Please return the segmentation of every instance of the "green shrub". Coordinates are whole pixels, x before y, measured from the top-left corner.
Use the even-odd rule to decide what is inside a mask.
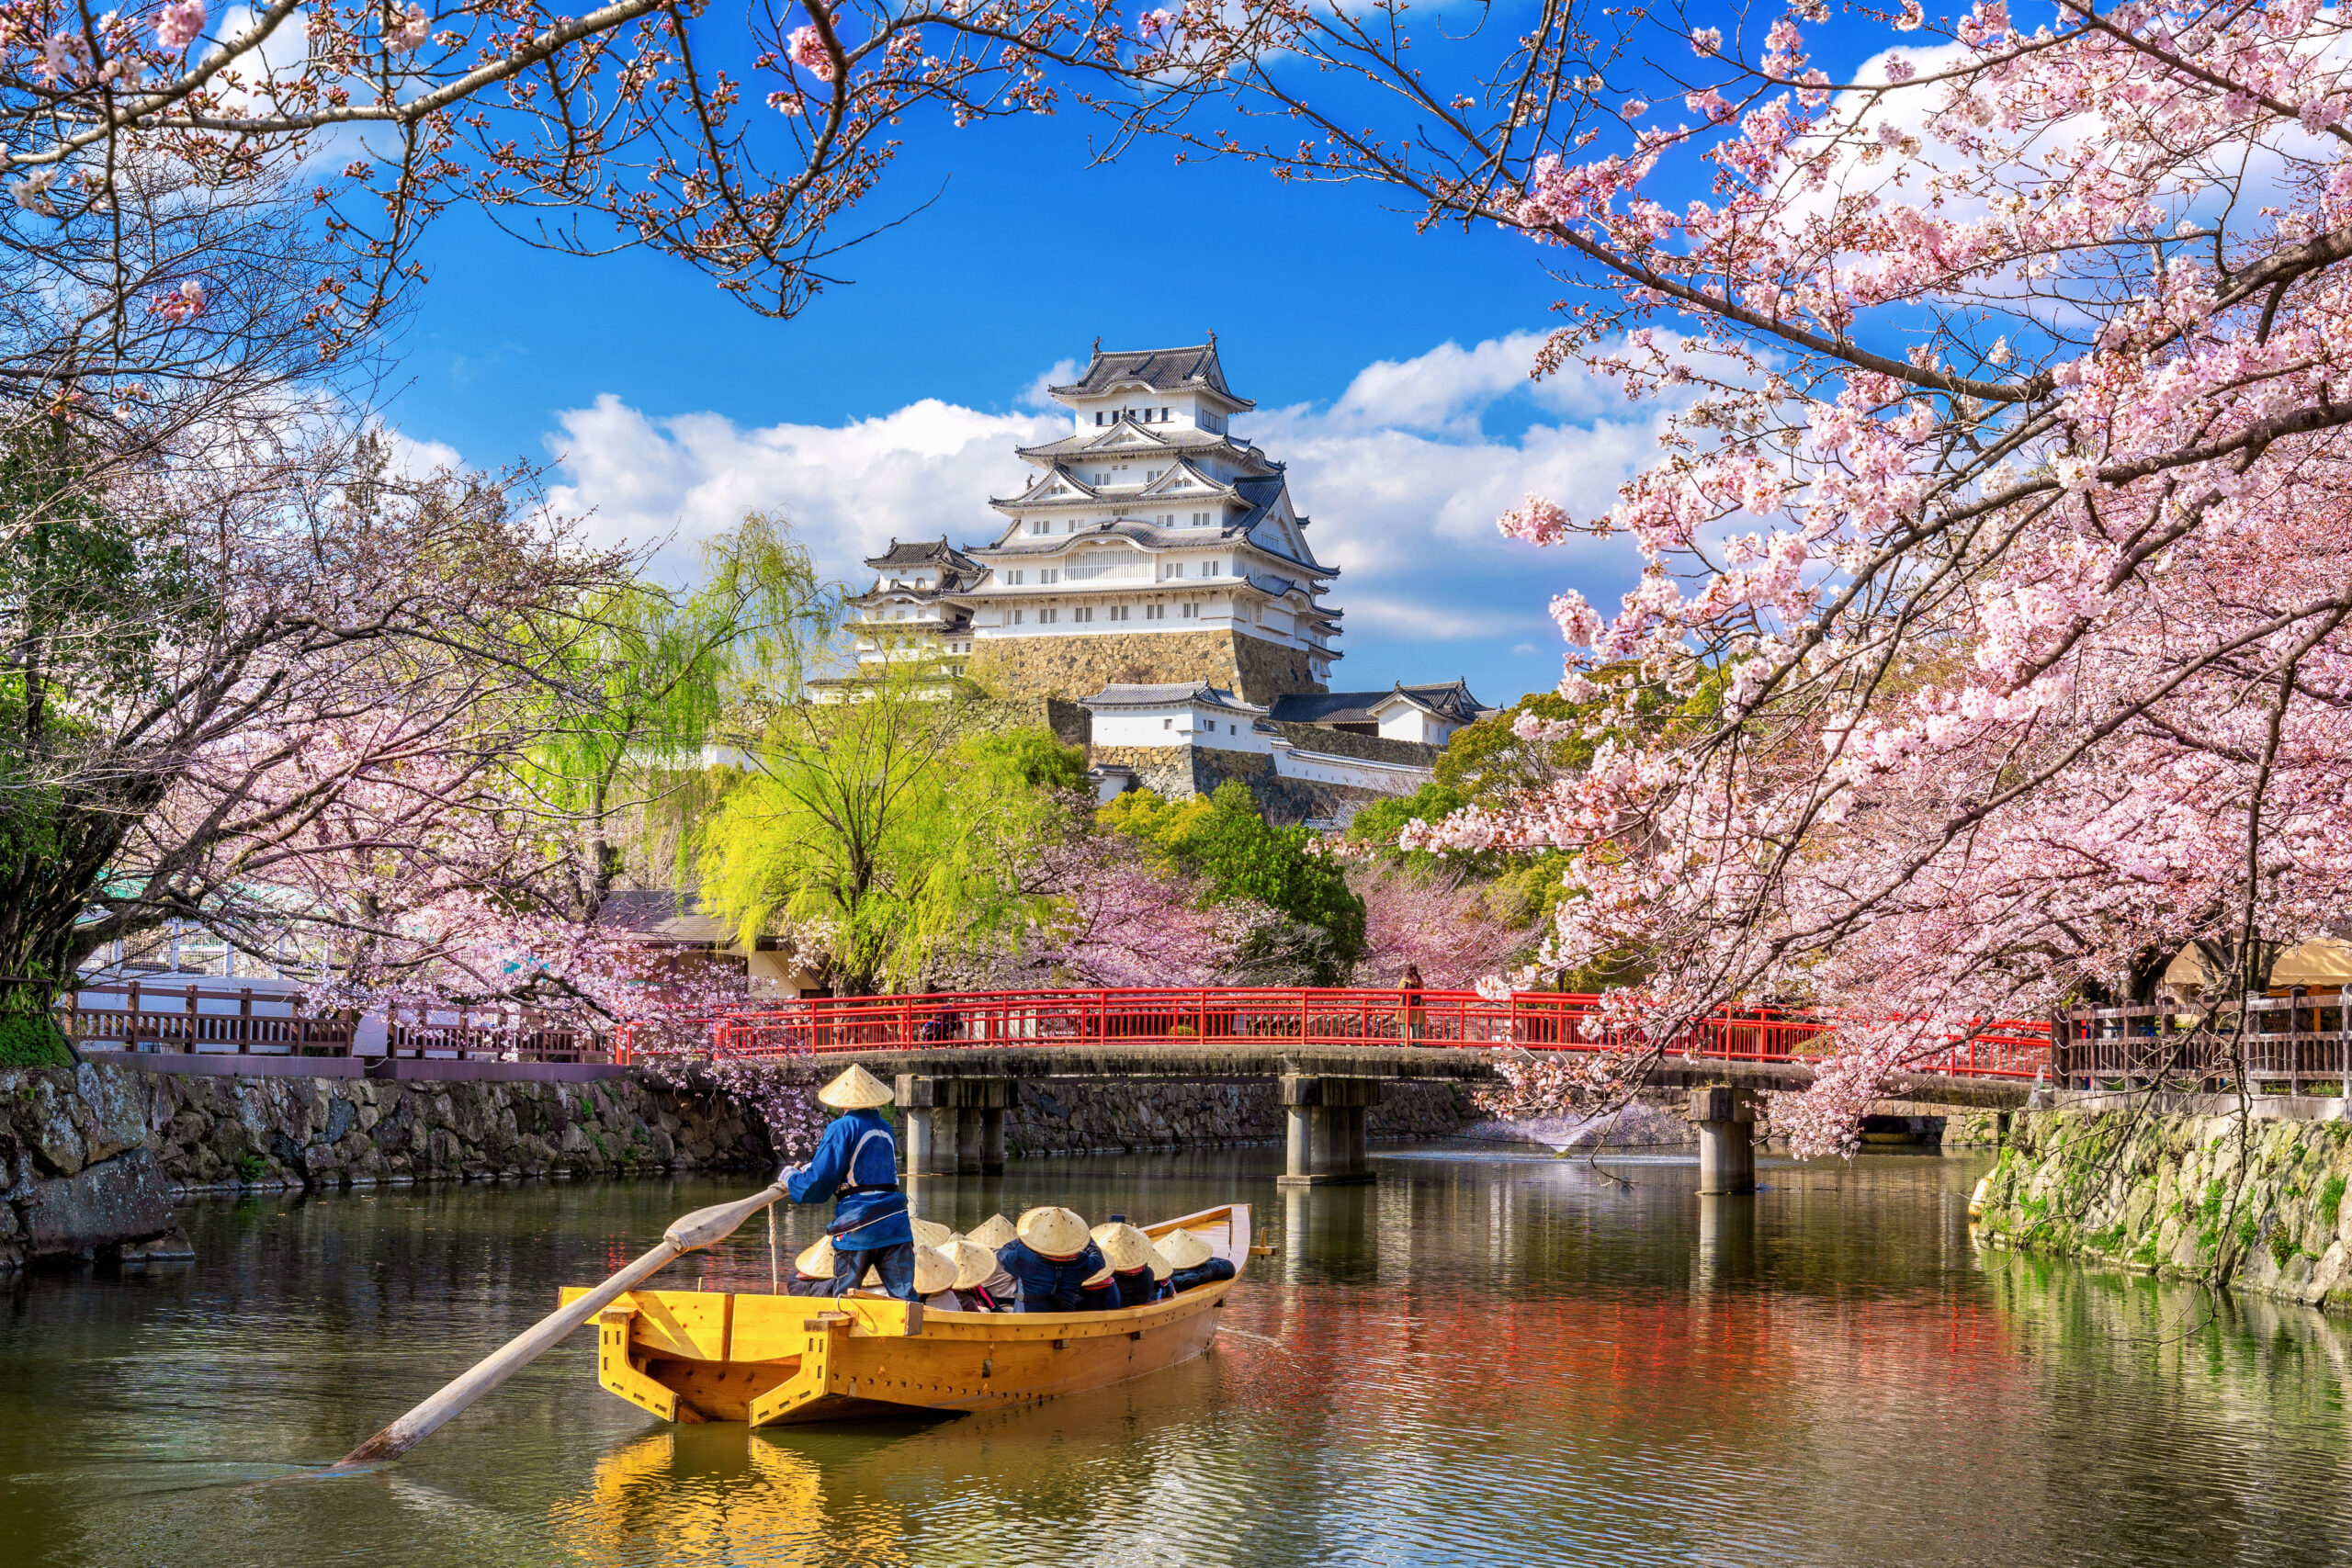
[[[71,1066],[74,1060],[65,1036],[51,1019],[44,1015],[35,1014],[0,1018],[0,1067]]]
[[[259,1180],[266,1170],[266,1160],[257,1153],[248,1152],[238,1156],[235,1162],[235,1167],[240,1181],[250,1185]]]
[[[2346,1187],[2346,1178],[2341,1174],[2331,1175],[2322,1189],[2317,1206],[2317,1214],[2323,1227],[2332,1229],[2335,1226]]]

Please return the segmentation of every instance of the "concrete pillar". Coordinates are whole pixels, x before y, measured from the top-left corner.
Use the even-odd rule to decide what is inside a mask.
[[[1755,1111],[1751,1091],[1725,1085],[1690,1089],[1687,1117],[1698,1126],[1700,1148],[1700,1194],[1751,1194],[1755,1190],[1753,1133]]]
[[[1284,1174],[1277,1179],[1281,1188],[1369,1182],[1375,1179],[1368,1165],[1364,1112],[1376,1100],[1378,1079],[1283,1075],[1280,1080],[1280,1097],[1286,1112],[1286,1158]]]
[[[907,1175],[1001,1175],[1003,1168],[1003,1114],[1018,1089],[1014,1080],[998,1077],[953,1078],[900,1075],[897,1081],[897,1103],[901,1111],[901,1151]]]

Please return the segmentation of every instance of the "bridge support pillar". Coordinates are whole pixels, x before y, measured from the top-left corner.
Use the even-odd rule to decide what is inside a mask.
[[[1687,1117],[1699,1128],[1700,1176],[1698,1190],[1702,1195],[1752,1193],[1755,1190],[1754,1132],[1755,1111],[1752,1090],[1724,1086],[1713,1086],[1690,1089]]]
[[[1283,1188],[1370,1182],[1376,1179],[1367,1165],[1366,1110],[1376,1102],[1378,1081],[1374,1079],[1283,1075],[1280,1079],[1280,1097],[1286,1112],[1287,1150],[1284,1174],[1277,1179]]]
[[[1007,1078],[951,1078],[899,1075],[896,1100],[902,1117],[901,1148],[907,1175],[1001,1175],[1004,1165],[1003,1116],[1017,1092],[1017,1081]]]

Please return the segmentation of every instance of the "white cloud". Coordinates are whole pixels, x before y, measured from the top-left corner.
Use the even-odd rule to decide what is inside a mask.
[[[1494,519],[1530,492],[1544,493],[1580,517],[1605,513],[1621,480],[1656,457],[1657,405],[1627,405],[1613,386],[1576,373],[1530,389],[1525,376],[1542,335],[1525,332],[1465,348],[1449,343],[1414,359],[1367,366],[1329,407],[1306,404],[1252,413],[1238,431],[1287,466],[1295,503],[1313,520],[1307,536],[1320,559],[1341,570],[1330,601],[1346,611],[1339,685],[1367,685],[1490,670],[1497,687],[1525,677],[1499,672],[1510,657],[1557,646],[1545,610],[1552,594],[1574,585],[1605,606],[1634,581],[1637,569],[1626,544],[1581,537],[1545,552],[1499,536]],[[1012,491],[1029,470],[1012,450],[1059,434],[1063,414],[992,414],[929,399],[848,424],[743,428],[718,412],[651,416],[609,395],[560,416],[561,431],[547,439],[564,477],[552,496],[560,510],[592,513],[593,536],[643,547],[664,541],[659,569],[676,580],[692,571],[694,545],[755,508],[783,514],[810,546],[825,572],[854,580],[890,538],[984,542],[1004,525],[986,502]],[[1506,398],[1524,399],[1512,418],[1539,418],[1512,437],[1487,434],[1480,416]],[[1044,375],[1030,389],[1075,378],[1067,362]]]
[[[1064,357],[1057,362],[1032,380],[1023,390],[1020,400],[1023,406],[1043,410],[1053,410],[1057,408],[1051,396],[1050,389],[1056,386],[1069,386],[1077,381],[1083,368],[1074,358]]]
[[[606,393],[589,408],[566,411],[546,443],[566,479],[549,493],[559,512],[588,514],[587,532],[601,543],[660,547],[656,570],[676,581],[691,572],[699,542],[737,524],[748,510],[770,511],[789,522],[829,574],[854,578],[864,558],[887,548],[889,540],[950,537],[959,543],[989,535],[1001,520],[986,502],[1014,489],[1025,468],[1012,447],[1051,438],[1059,423],[1038,416],[989,414],[926,399],[880,417],[833,426],[785,424],[747,430],[713,412],[653,418]]]

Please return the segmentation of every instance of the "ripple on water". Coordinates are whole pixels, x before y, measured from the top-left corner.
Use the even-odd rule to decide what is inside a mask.
[[[1267,1154],[1024,1164],[1002,1181],[925,1181],[918,1203],[955,1224],[1046,1198],[1154,1216],[1247,1196],[1274,1247],[1234,1293],[1216,1352],[1166,1374],[1036,1408],[865,1428],[660,1427],[594,1389],[585,1337],[526,1372],[401,1464],[331,1482],[283,1478],[332,1457],[545,1309],[554,1292],[631,1255],[670,1217],[727,1190],[700,1183],[500,1188],[194,1209],[198,1265],[138,1280],[51,1275],[15,1282],[0,1356],[0,1534],[10,1562],[123,1564],[639,1564],[1408,1563],[2260,1563],[2334,1560],[2352,1521],[2345,1409],[2352,1339],[2312,1315],[1972,1250],[1959,1210],[1978,1164],[1901,1156],[1825,1168],[1776,1166],[1757,1199],[1702,1203],[1686,1156],[1611,1158],[1618,1180],[1544,1153],[1454,1148],[1383,1152],[1379,1188],[1276,1195]],[[752,1286],[767,1273],[764,1235],[680,1277]],[[794,1213],[783,1244],[806,1245],[820,1217]]]

